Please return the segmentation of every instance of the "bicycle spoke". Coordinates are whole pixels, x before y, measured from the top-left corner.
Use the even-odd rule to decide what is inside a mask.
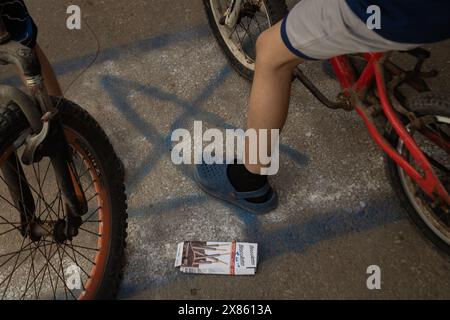
[[[76,257],[75,256],[73,257],[66,251],[65,246],[69,246],[66,244],[64,244],[60,246],[60,247],[67,256],[74,262],[87,277],[89,280],[90,278],[90,274],[85,271],[76,261]]]
[[[16,177],[14,181],[17,194],[10,197],[6,194],[0,194],[0,199],[9,212],[4,215],[0,214],[0,236],[7,240],[14,239],[15,245],[4,250],[0,251],[0,272],[2,276],[0,284],[0,299],[15,297],[22,299],[77,299],[78,290],[71,290],[68,286],[65,271],[65,263],[73,263],[79,268],[82,280],[80,289],[86,291],[87,282],[95,275],[94,270],[97,257],[101,250],[98,246],[98,239],[102,237],[93,223],[100,224],[102,220],[99,211],[101,207],[97,205],[101,196],[97,191],[99,177],[92,170],[91,165],[76,149],[72,149],[73,153],[74,172],[79,179],[82,190],[86,195],[88,206],[88,212],[83,219],[82,223],[86,227],[78,229],[80,234],[71,241],[67,240],[59,244],[54,237],[54,224],[61,220],[65,220],[65,205],[62,191],[57,180],[50,171],[53,167],[50,159],[46,158],[29,166],[23,165],[19,156],[10,159],[5,165]],[[34,201],[34,212],[28,212],[29,206],[23,204],[28,197],[30,192]],[[37,240],[32,241],[30,232],[31,228],[43,236]],[[12,190],[4,176],[0,174],[0,181],[8,188]],[[16,212],[20,214],[21,219],[11,216]]]
[[[91,231],[83,228],[81,226],[79,229],[88,233],[94,235],[98,237],[102,237],[102,235]]]
[[[43,199],[45,203],[46,202],[44,194],[40,180],[40,172],[39,161],[37,164],[39,174],[36,173],[36,170],[34,164],[32,166],[34,174],[38,184],[38,188],[42,198]],[[44,219],[46,220],[50,214],[50,212],[48,212],[48,209],[46,209],[38,215],[38,221],[46,210],[47,212],[47,217]],[[52,203],[50,203],[50,207],[53,208],[54,202],[55,201],[54,199]]]
[[[17,255],[21,254],[19,253],[21,252],[28,247],[31,246],[32,243],[30,241],[30,243],[26,245],[26,246],[22,248],[15,254],[0,265],[0,269],[2,267],[11,260]],[[2,283],[4,282],[0,283],[0,286]],[[24,239],[25,241],[25,238]]]
[[[82,225],[95,215],[101,208],[102,207],[99,207],[89,215],[87,219],[86,217],[86,221],[83,221]]]
[[[6,256],[18,254],[20,252],[24,252],[33,250],[35,248],[30,248],[24,247],[22,250],[10,252],[3,254],[0,255],[0,258],[6,257]]]
[[[39,285],[38,292],[38,300],[42,289],[42,285],[43,285],[46,273],[46,272],[48,269],[48,262],[47,255],[42,253],[43,252],[39,250],[42,257],[43,256],[46,262],[45,264],[44,264],[42,277]]]
[[[52,279],[51,279],[49,267],[50,267],[51,263],[50,261],[56,253],[56,249],[55,251],[51,256],[51,249],[49,250],[49,254],[47,257],[46,246],[45,248],[44,246],[45,254],[39,249],[38,249],[44,257],[46,261],[44,273],[43,271],[43,277],[42,277],[38,292],[39,295],[42,289],[42,286],[44,282],[46,271],[48,271],[51,284],[53,290],[53,288]],[[53,244],[52,242],[51,245]]]
[[[91,182],[86,189],[83,189],[83,191],[86,195],[86,191],[87,191],[93,186],[94,186],[95,183],[99,181],[97,180],[92,180]]]
[[[26,295],[28,291],[28,286],[31,275],[31,272],[28,272],[27,280],[25,286],[25,290],[21,298],[22,301]],[[31,250],[34,250],[32,254],[31,261],[32,267],[34,264],[34,258],[36,253],[36,249],[35,248],[31,248]]]
[[[92,197],[87,200],[87,204],[88,203],[93,200],[93,199],[99,195],[98,193],[95,193]]]
[[[257,18],[256,17],[255,21],[258,27],[258,28],[260,35],[263,31],[263,29],[262,29],[260,24]],[[257,14],[259,13],[255,13],[255,17]]]
[[[17,227],[13,225],[16,224],[20,224],[21,226],[21,223],[12,223],[7,220],[2,216],[0,216],[0,219],[4,220],[6,222],[1,223],[4,225],[11,225],[11,226],[16,228],[20,231],[21,230]]]
[[[47,259],[48,263],[49,267],[50,267],[55,271],[58,278],[64,282],[62,283],[66,286],[65,282],[65,278],[64,280],[51,262],[51,259]],[[56,293],[57,283],[55,287],[53,287],[51,275],[50,277],[50,271],[49,273],[49,277],[54,294],[54,298],[56,301]],[[54,255],[53,253],[52,258],[58,251],[56,248]],[[73,297],[76,299],[76,298],[74,295]]]
[[[79,180],[80,179],[85,176],[89,171],[90,173],[90,168],[87,168],[85,172],[81,175],[79,176]]]
[[[41,245],[41,241],[38,241],[37,246],[35,243],[35,247],[31,249],[33,250],[31,261],[31,265],[30,269],[31,269],[33,273],[33,277],[36,278],[35,270],[34,265],[34,261],[37,251],[37,247]],[[24,299],[26,296],[26,294],[31,286],[27,285],[29,284],[29,279],[31,275],[31,272],[28,272],[28,277],[27,282],[25,286],[25,290],[23,294],[21,299]],[[34,286],[34,291],[36,300],[37,298],[37,289],[35,284]],[[42,245],[43,246],[45,246],[45,244]]]
[[[83,224],[86,223],[102,223],[102,220],[85,220],[83,223]]]
[[[19,230],[20,232],[20,228],[16,227],[14,227],[4,232],[0,233],[0,236],[2,236],[16,230]]]
[[[32,191],[42,200],[44,204],[48,207],[48,203],[43,199],[41,195],[34,187],[29,184],[25,177],[24,177],[20,174],[19,173],[15,168],[12,168],[19,177],[19,184],[22,191],[22,186],[21,182],[26,182],[28,187],[29,187],[31,191]],[[23,202],[23,194],[21,198]]]
[[[0,283],[0,287],[8,278],[8,282],[7,284],[4,292],[2,298],[3,301],[8,288],[11,281],[11,278],[13,275],[15,273],[18,260],[20,257],[20,252],[17,256],[17,257],[14,264],[13,271]],[[24,237],[21,244],[21,248],[20,251],[22,250],[25,242],[26,237],[25,239]]]
[[[48,275],[50,280],[50,284],[53,290],[53,297],[55,301],[56,299],[56,287],[53,286],[53,282],[52,280],[51,273],[49,270]],[[50,246],[49,251],[50,253],[53,246],[53,243]],[[52,262],[51,264],[51,260],[49,260],[49,265],[53,267]]]
[[[94,251],[98,252],[99,250],[98,248],[94,248],[78,245],[72,244],[73,247],[83,249]]]
[[[7,203],[12,207],[18,211],[18,212],[22,212],[21,211],[17,206],[12,203],[2,195],[0,193],[0,199],[4,200]],[[2,176],[3,175],[0,175],[0,178],[5,184],[9,189],[9,186]],[[23,197],[21,200],[23,201]]]
[[[34,282],[37,281],[40,274],[45,268],[48,268],[48,261],[47,259],[47,263],[41,268],[36,277],[34,280]],[[38,297],[42,288],[42,283],[45,275],[44,274],[42,278],[38,293]],[[57,252],[57,250],[55,250],[55,251],[51,257],[49,258],[52,259],[53,257]],[[74,298],[75,299],[76,299],[75,295]],[[45,273],[45,270],[44,272]]]
[[[66,245],[70,247],[71,247],[72,251],[74,256],[75,262],[77,266],[78,267],[82,269],[76,258],[75,250],[74,250],[73,246],[71,246],[67,244]],[[84,291],[86,290],[84,286],[84,284],[82,281],[82,286]],[[88,279],[90,279],[90,275],[88,275]],[[86,275],[87,273],[83,270]],[[72,243],[72,241],[69,242]]]
[[[49,210],[45,209],[41,212],[40,212],[37,218],[38,222],[39,220],[45,212],[47,212],[47,216],[45,217],[44,221],[48,221],[46,220],[48,219],[50,214]],[[59,194],[52,200],[52,201],[49,205],[50,208],[53,209],[54,206],[57,200],[58,200]],[[55,212],[56,218],[58,219],[58,216]],[[54,213],[54,210],[51,211],[53,211]]]
[[[91,264],[95,266],[96,264],[96,263],[88,258],[83,254],[79,251],[74,248],[73,244],[68,245],[77,253],[86,260],[90,262]]]
[[[63,282],[64,286],[63,286],[65,294],[66,300],[68,300],[67,287],[64,271],[63,262],[63,256],[61,256],[60,249],[60,248],[61,247],[57,246],[59,261],[60,259],[60,269],[63,273],[64,278]],[[69,291],[71,291],[70,288]]]

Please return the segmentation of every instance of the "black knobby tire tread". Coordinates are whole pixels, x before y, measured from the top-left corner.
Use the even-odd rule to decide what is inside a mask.
[[[420,115],[425,115],[429,114],[431,110],[437,114],[442,116],[446,116],[450,117],[450,94],[430,92],[426,92],[418,95],[409,103],[408,107],[411,111],[415,112]]]
[[[111,211],[112,221],[111,238],[108,259],[103,280],[95,295],[95,299],[115,299],[122,279],[123,271],[125,264],[125,254],[127,231],[127,199],[126,197],[122,165],[115,152],[106,134],[97,122],[89,113],[73,102],[60,98],[53,98],[59,109],[59,114],[63,122],[81,134],[92,146],[98,158],[102,160],[101,165],[106,176],[105,180],[108,185],[111,201]],[[29,127],[26,119],[19,107],[12,103],[4,107],[0,108],[0,151],[4,152],[4,149],[17,139],[18,135]],[[73,128],[75,126],[79,128]]]
[[[233,54],[229,49],[222,37],[214,19],[214,15],[210,6],[210,0],[203,0],[204,7],[206,12],[210,28],[219,45],[232,67],[237,71],[239,75],[246,79],[251,81],[253,78],[254,72],[248,69],[237,60]],[[272,25],[280,21],[285,17],[288,12],[288,9],[285,0],[264,0],[267,10],[269,16],[271,20]]]
[[[18,106],[10,102],[6,107],[0,107],[0,152],[6,152],[5,148],[9,147],[14,141],[17,137],[12,135],[11,133],[14,132],[19,134],[25,130],[29,127],[26,119],[24,115]]]
[[[450,255],[450,245],[447,244],[434,233],[423,221],[410,202],[403,188],[400,178],[397,165],[391,158],[387,157],[386,168],[390,182],[398,199],[412,221],[422,234],[444,253]],[[446,94],[442,94],[430,92],[420,94],[409,102],[408,109],[420,116],[433,115],[438,115],[450,117],[450,96]],[[399,137],[391,127],[388,127],[385,134],[386,139],[394,146],[397,146]]]

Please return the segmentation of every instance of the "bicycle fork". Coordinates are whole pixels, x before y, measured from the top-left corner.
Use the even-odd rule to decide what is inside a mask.
[[[8,157],[0,167],[2,174],[9,191],[13,204],[20,214],[21,229],[20,230],[23,237],[28,236],[28,225],[32,220],[36,210],[34,198],[27,182],[23,180],[25,176],[22,166],[20,165],[20,161],[16,153],[14,153]]]
[[[8,42],[0,47],[0,61],[16,65],[23,71],[32,97],[15,88],[7,86],[0,86],[0,99],[12,102],[19,106],[30,124],[32,134],[27,138],[21,160],[24,165],[29,166],[40,161],[44,157],[49,157],[52,165],[64,205],[65,218],[43,225],[36,213],[36,203],[32,191],[40,198],[38,191],[32,188],[25,177],[22,165],[15,150],[3,161],[0,168],[14,203],[15,208],[20,212],[21,226],[20,230],[23,236],[28,236],[36,241],[45,236],[53,236],[58,241],[72,240],[78,234],[78,230],[82,223],[82,216],[86,214],[88,210],[87,201],[73,162],[72,153],[66,138],[57,107],[53,105],[53,101],[49,96],[43,83],[39,61],[32,50],[15,42]],[[52,208],[45,208],[45,210],[52,210]]]
[[[54,106],[52,101],[48,95],[42,81],[42,77],[38,76],[27,79],[29,88],[41,107],[43,116],[43,127],[40,133],[28,141],[22,157],[23,164],[30,165],[46,156],[51,159],[51,164],[54,170],[58,186],[61,190],[67,221],[63,220],[57,221],[57,225],[54,226],[54,232],[53,236],[59,241],[72,240],[72,238],[78,235],[78,230],[82,223],[82,216],[86,214],[88,210],[87,201],[73,162],[72,153],[67,141],[57,107]]]
[[[29,236],[36,241],[45,236],[53,236],[59,241],[71,240],[78,235],[78,229],[81,225],[82,221],[81,217],[88,212],[87,202],[73,161],[71,150],[67,142],[59,117],[55,114],[46,120],[44,115],[42,130],[37,135],[30,137],[27,141],[20,161],[16,152],[12,153],[0,168],[15,206],[20,211],[21,225],[21,232],[23,236]],[[28,166],[40,161],[44,157],[48,157],[55,174],[57,184],[63,198],[64,210],[67,220],[54,221],[44,226],[36,214],[36,206],[35,201],[44,199],[34,199],[32,189],[27,180],[21,163]],[[39,190],[33,189],[35,195],[39,198]],[[44,212],[54,209],[45,206]],[[50,206],[44,201],[45,205]]]

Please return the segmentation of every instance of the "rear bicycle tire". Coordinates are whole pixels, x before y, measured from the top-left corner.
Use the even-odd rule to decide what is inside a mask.
[[[244,78],[251,81],[254,75],[254,67],[252,68],[247,65],[244,65],[226,42],[219,28],[219,21],[217,21],[212,8],[212,1],[216,2],[219,0],[203,0],[205,11],[207,15],[209,24],[211,28],[213,36],[214,36],[219,46],[225,55],[232,67]],[[286,4],[284,0],[261,0],[266,8],[270,26],[272,26],[283,19],[288,12]]]
[[[391,185],[402,206],[406,211],[411,220],[421,233],[445,254],[450,255],[450,224],[448,233],[449,237],[445,239],[437,233],[432,221],[427,220],[423,217],[426,216],[423,212],[419,212],[418,208],[420,207],[412,197],[411,192],[406,189],[405,175],[400,167],[391,158],[387,157],[386,168],[390,179]],[[450,96],[442,94],[438,94],[430,92],[419,94],[419,95],[408,104],[408,109],[413,112],[418,116],[440,116],[450,119]],[[389,126],[386,131],[385,136],[392,145],[398,148],[401,142],[395,131]]]

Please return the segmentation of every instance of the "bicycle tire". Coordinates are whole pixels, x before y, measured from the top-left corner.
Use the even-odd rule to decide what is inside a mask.
[[[450,244],[445,241],[435,233],[431,227],[424,220],[411,201],[402,181],[401,175],[401,171],[395,161],[387,156],[386,167],[387,171],[392,187],[402,206],[406,211],[411,220],[423,235],[431,241],[434,245],[445,253],[450,255]],[[427,92],[420,94],[408,104],[408,109],[419,116],[426,116],[430,115],[437,116],[441,116],[450,118],[450,95]],[[394,146],[398,146],[400,140],[398,136],[391,126],[388,126],[385,133],[386,139]]]
[[[107,192],[109,214],[105,214],[110,224],[109,241],[108,245],[100,250],[107,250],[103,271],[98,274],[99,279],[89,279],[89,281],[98,280],[98,285],[92,288],[90,292],[85,292],[79,297],[87,299],[104,300],[114,299],[118,291],[122,276],[125,260],[125,252],[127,232],[127,201],[121,164],[109,140],[97,121],[78,105],[63,98],[52,98],[58,107],[62,123],[66,131],[72,130],[89,143],[89,151],[95,163],[95,170],[99,170],[100,183]],[[2,155],[11,145],[29,126],[25,117],[17,105],[12,103],[0,109],[0,151]],[[88,148],[84,141],[83,146]]]
[[[254,70],[247,67],[241,62],[231,50],[226,43],[219,29],[218,24],[215,19],[213,11],[211,5],[211,1],[218,1],[216,0],[203,0],[204,7],[207,15],[209,24],[213,35],[222,51],[233,68],[237,71],[239,75],[246,79],[252,81],[254,74]],[[286,4],[284,0],[262,0],[264,3],[267,10],[267,13],[270,20],[270,26],[275,24],[284,18],[288,11]]]

